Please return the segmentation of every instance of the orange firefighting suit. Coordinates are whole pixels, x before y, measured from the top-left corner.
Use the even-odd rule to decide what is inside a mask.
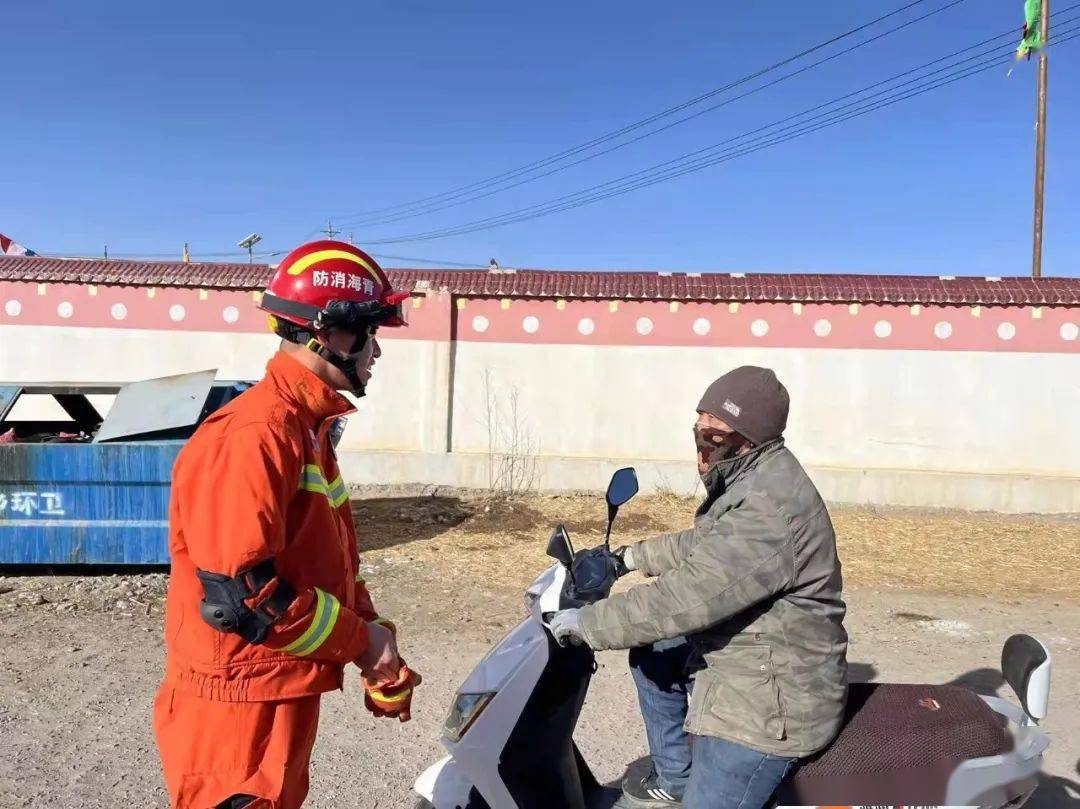
[[[174,808],[207,809],[237,793],[256,796],[252,809],[290,809],[300,806],[307,794],[308,763],[316,732],[320,693],[342,687],[344,665],[357,659],[367,646],[367,622],[378,618],[358,569],[357,543],[348,498],[327,433],[334,418],[352,411],[350,402],[287,354],[280,352],[269,361],[266,378],[206,420],[181,451],[174,468],[170,520],[171,576],[166,605],[166,674],[155,703],[154,722],[166,783]],[[231,576],[272,558],[278,579],[295,589],[297,597],[272,625],[263,643],[251,645],[238,634],[223,632],[207,623],[199,613],[204,590],[195,569]]]

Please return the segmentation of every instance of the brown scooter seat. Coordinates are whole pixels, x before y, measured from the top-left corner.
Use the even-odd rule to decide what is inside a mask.
[[[966,760],[1002,754],[1012,750],[1012,740],[1005,723],[977,694],[956,686],[905,684],[850,684],[844,726],[836,740],[821,753],[803,763],[778,795],[778,804],[944,804],[949,779],[958,765]]]

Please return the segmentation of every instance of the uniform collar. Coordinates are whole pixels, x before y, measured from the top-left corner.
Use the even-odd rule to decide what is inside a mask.
[[[310,370],[288,354],[279,350],[271,359],[267,366],[267,377],[283,397],[295,402],[304,412],[314,424],[319,424],[328,419],[355,412],[355,408],[344,396],[322,380]]]

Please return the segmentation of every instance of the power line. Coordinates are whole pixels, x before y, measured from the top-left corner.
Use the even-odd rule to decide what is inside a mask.
[[[475,189],[549,165],[653,123],[783,67],[808,55],[845,39],[923,3],[928,0],[914,0],[894,10],[752,73],[618,129],[528,164],[448,191],[391,206],[345,215],[342,220],[368,217],[410,208],[437,200],[441,200],[451,195]]]
[[[414,257],[391,255],[372,253],[370,255],[380,259],[387,259],[397,261],[406,261],[442,267],[455,267],[469,269],[487,269],[487,265],[460,262],[445,260],[426,259]]]
[[[983,71],[1003,62],[999,56],[931,83],[925,83],[917,89],[867,105],[867,101],[957,67],[1001,48],[996,47],[946,66],[940,69],[816,116],[804,118],[810,113],[835,105],[841,101],[895,81],[1015,33],[1011,30],[818,105],[688,154],[585,189],[531,206],[449,228],[390,239],[369,240],[368,244],[389,244],[442,238],[510,224],[557,213],[643,188],[749,154],[843,122],[925,93]],[[472,268],[484,265],[372,253],[378,258]],[[155,254],[139,253],[111,254],[116,257],[143,258],[175,258],[176,252]],[[1061,44],[1076,37],[1074,27],[1055,38],[1055,44]],[[226,253],[202,253],[201,257],[239,257],[247,254],[233,251]],[[799,118],[805,119],[766,135],[751,137]],[[732,142],[737,144],[718,155],[702,156]],[[275,257],[287,251],[280,250],[257,254],[261,258]],[[1080,7],[1078,3],[1059,11],[1056,17]],[[807,128],[809,122],[826,118],[823,123]],[[1058,24],[1073,22],[1075,18],[1058,20]],[[852,112],[837,116],[840,111],[853,108]]]
[[[457,267],[469,269],[486,269],[487,265],[476,263],[468,263],[444,259],[427,259],[415,257],[374,253],[368,253],[375,258],[397,261],[405,261],[444,267]],[[158,259],[180,261],[175,251],[167,253],[144,253],[140,252],[126,253],[110,253],[109,259]],[[101,260],[101,255],[95,255],[90,251],[48,252],[36,251],[36,255],[47,258],[57,258]],[[214,258],[235,258],[248,257],[246,252],[229,251],[201,253],[189,263],[198,264],[201,259]],[[288,250],[275,250],[270,252],[254,253],[254,258],[267,259],[287,254]]]
[[[128,252],[110,252],[106,259],[174,259],[179,262],[178,251],[164,253]],[[103,258],[101,254],[88,251],[46,252],[36,251],[41,257],[98,260]],[[248,252],[228,251],[230,252],[213,252],[199,253],[198,258],[205,258],[248,257]],[[262,258],[277,255],[277,253],[266,252],[262,253],[254,252],[254,257]],[[196,258],[192,263],[198,263]]]
[[[511,182],[515,178],[509,178],[485,185],[491,191],[480,188],[451,195],[440,201],[430,203],[405,212],[357,221],[353,224],[362,227],[383,225],[449,209],[497,194],[544,178],[606,155],[661,133],[796,77],[958,5],[966,0],[953,0],[947,4],[837,52],[733,97],[712,105],[630,139],[568,163],[563,163],[543,172]]]
[[[792,116],[672,160],[577,192],[524,208],[445,229],[387,239],[371,240],[371,244],[382,244],[429,240],[468,233],[545,216],[578,207],[681,176],[806,135],[931,91],[1005,63],[1009,59],[998,56],[921,86],[913,90],[869,104],[864,102],[884,93],[891,93],[903,85],[898,85],[857,102],[865,106],[839,116],[835,115],[839,110],[825,114],[833,118],[817,125],[805,127],[813,118],[788,126],[787,130],[803,127],[781,137],[775,137],[784,130],[756,138],[730,148],[718,156],[702,157],[689,161],[693,157],[733,141],[744,140],[749,136],[836,103],[845,98],[860,94],[871,88],[923,69],[924,65]],[[947,71],[986,54],[980,54],[948,66]],[[1074,38],[1076,34],[1055,39],[1057,45]],[[914,80],[920,83],[943,70],[939,70]],[[950,58],[945,56],[927,65]],[[956,53],[963,53],[976,45]],[[1067,34],[1080,29],[1070,29]],[[855,106],[850,104],[838,109]],[[765,139],[764,143],[752,144]]]
[[[538,210],[510,216],[501,219],[437,233],[421,234],[401,240],[420,241],[459,235],[543,217],[569,210],[663,182],[768,148],[820,130],[937,88],[982,71],[997,64],[1003,64],[1004,60],[997,58],[991,65],[959,74],[950,79],[877,105],[870,105],[857,112],[835,117],[825,123],[797,130],[785,136],[764,138],[765,142],[744,144],[733,148],[719,156],[628,183],[624,182],[606,191],[579,199],[554,204]]]
[[[504,218],[513,217],[520,213],[526,213],[544,209],[551,205],[581,197],[597,190],[620,184],[633,177],[657,172],[667,166],[684,162],[697,155],[715,150],[725,144],[744,139],[754,134],[777,126],[790,120],[804,116],[810,112],[830,106],[845,98],[864,93],[871,88],[892,82],[906,75],[924,69],[928,66],[944,60],[1000,37],[996,37],[931,62],[856,91],[837,98],[825,103],[780,120],[713,145],[674,159],[592,187],[542,203],[473,222],[469,222],[464,225],[416,235],[423,237],[438,235],[453,235],[464,226],[472,229],[477,225],[492,223],[497,223]],[[955,67],[974,58],[978,58],[985,54],[979,54],[975,56],[951,65],[947,69]],[[894,87],[883,92],[891,92],[898,88]],[[924,80],[928,76],[924,76],[914,81]],[[943,72],[939,70],[927,75]],[[910,80],[904,84],[911,84]],[[1011,32],[1005,35],[1011,36]]]

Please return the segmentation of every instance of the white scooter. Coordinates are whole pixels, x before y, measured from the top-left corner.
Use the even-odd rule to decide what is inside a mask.
[[[588,647],[556,645],[546,623],[557,610],[592,603],[607,596],[616,578],[616,565],[607,542],[591,550],[574,552],[565,528],[559,524],[549,540],[548,554],[557,560],[526,590],[527,617],[493,648],[461,685],[446,719],[442,742],[450,754],[426,770],[414,783],[417,809],[594,809],[613,806],[621,791],[599,785],[571,738],[596,664]],[[1047,713],[1051,665],[1050,651],[1032,636],[1013,635],[1002,651],[1002,674],[1019,699],[1022,709],[996,697],[981,696],[957,686],[897,684],[851,684],[844,729],[828,749],[803,764],[777,794],[778,805],[863,804],[975,805],[987,809],[1010,809],[1021,806],[1034,791],[1049,739],[1036,725]],[[639,491],[633,468],[616,471],[608,488],[608,538],[619,507]]]

